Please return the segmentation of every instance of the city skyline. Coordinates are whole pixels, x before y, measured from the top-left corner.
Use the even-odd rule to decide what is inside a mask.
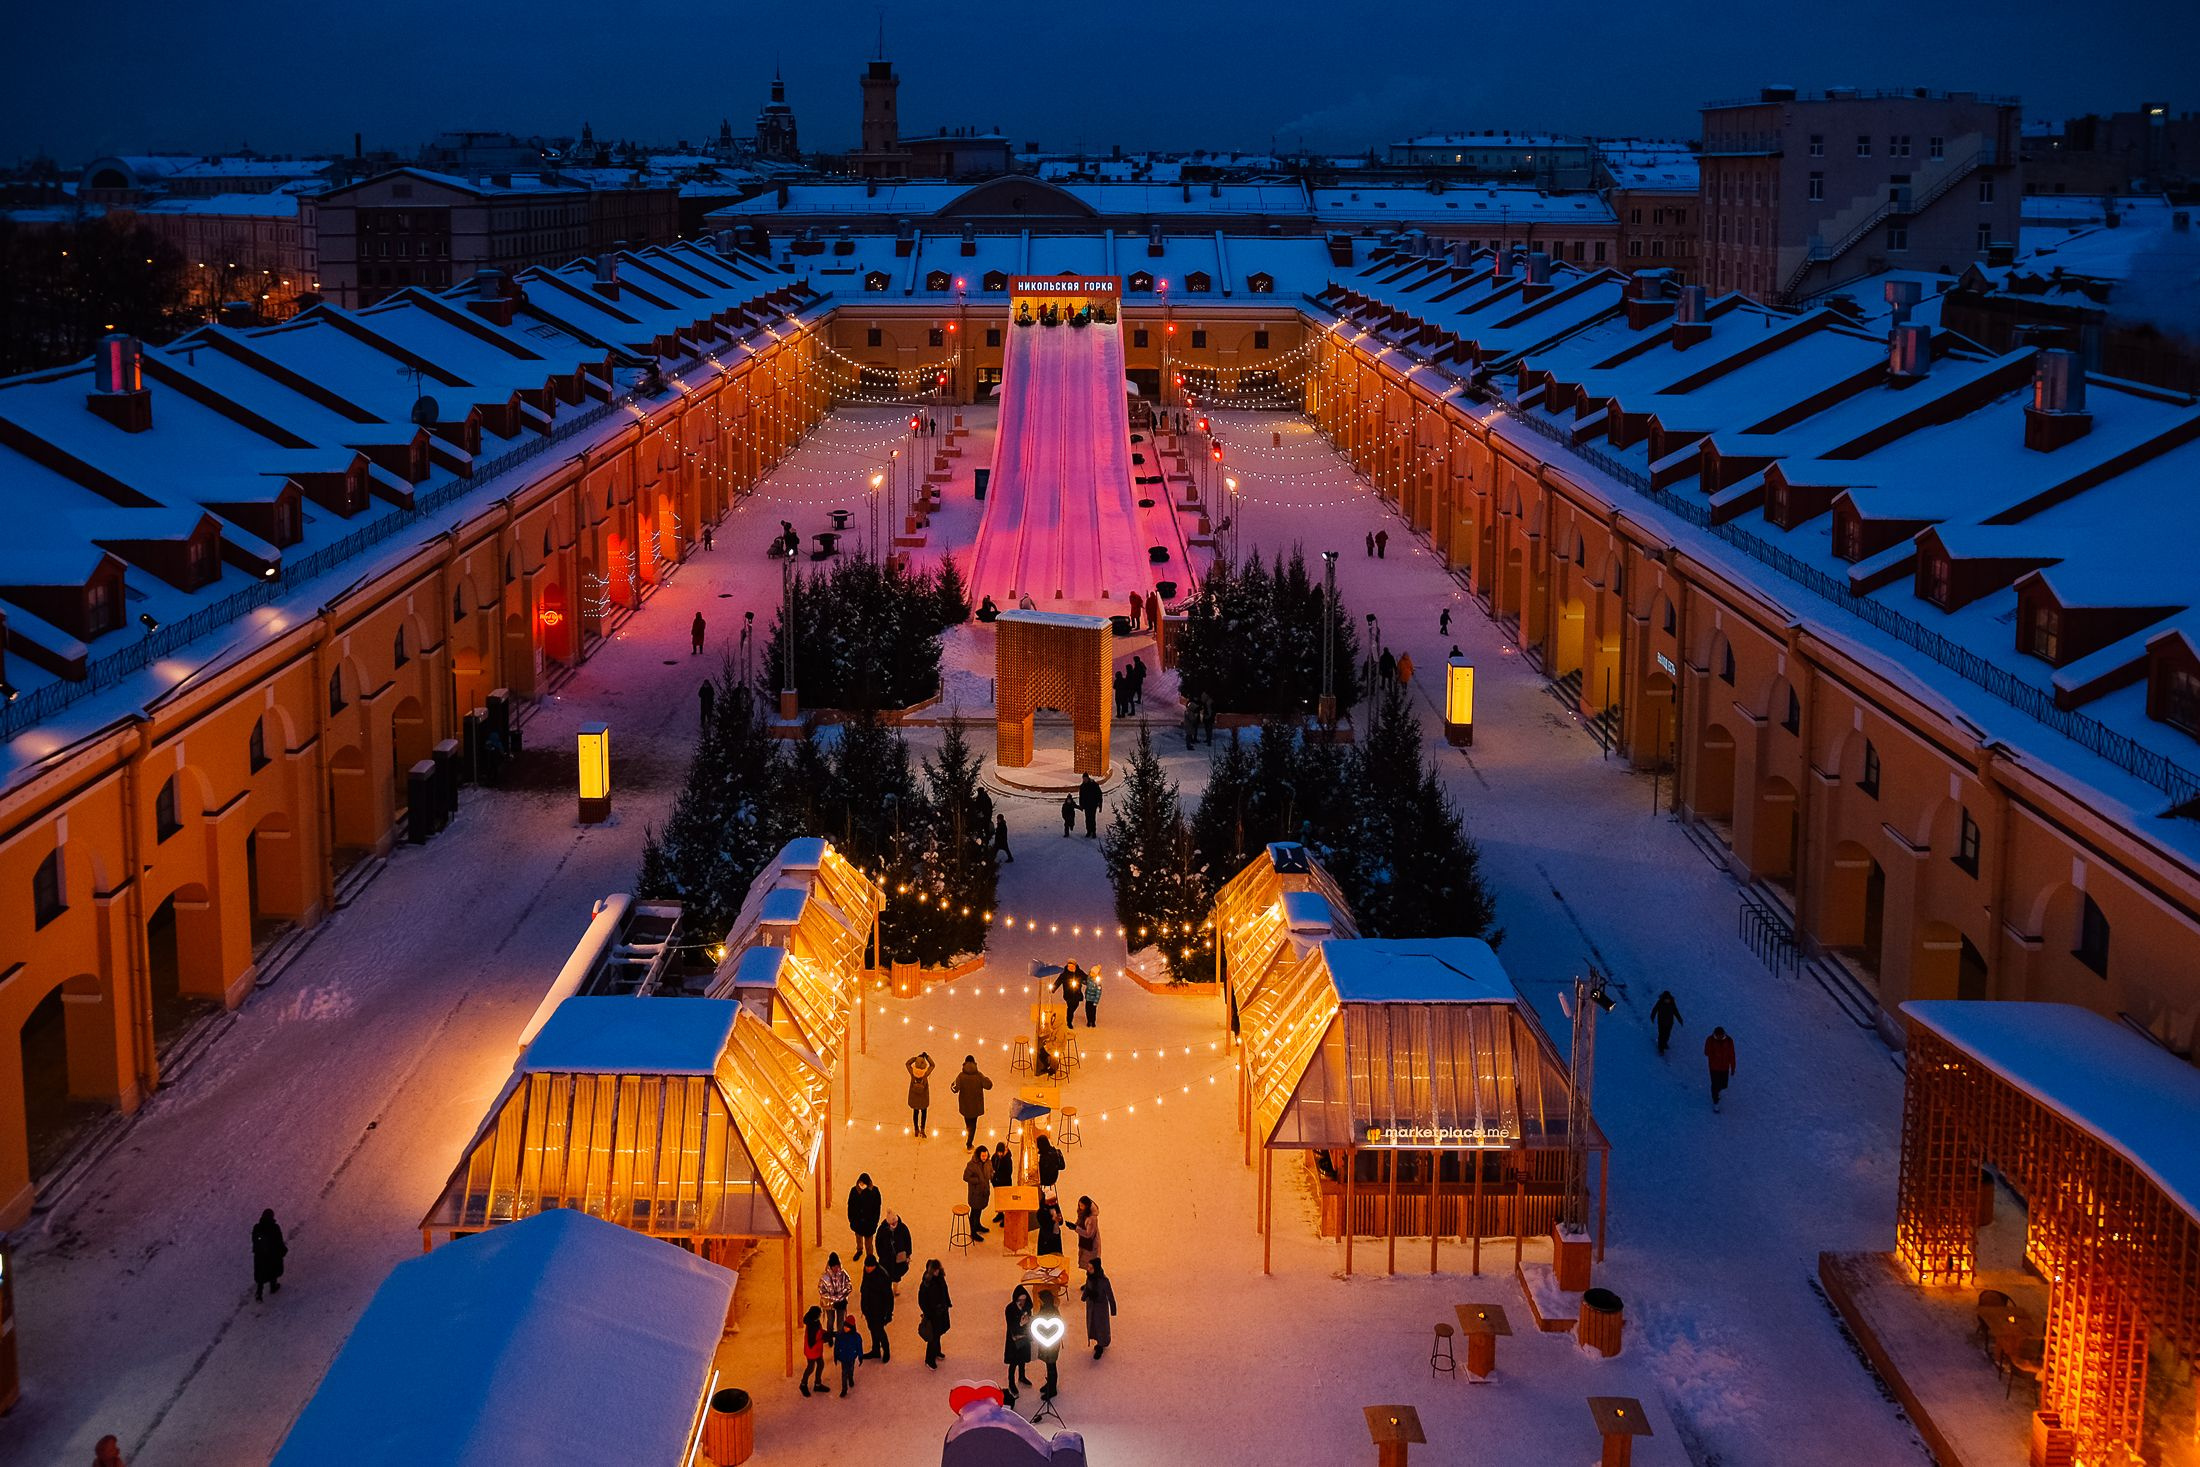
[[[1357,151],[1417,132],[1493,127],[1608,136],[1695,136],[1701,103],[1768,85],[1961,88],[2022,97],[2027,119],[2126,109],[2148,99],[2189,107],[2184,60],[2200,49],[2200,15],[2148,0],[2118,0],[2069,35],[2062,10],[2029,0],[1993,11],[1922,11],[1874,2],[1799,53],[1786,16],[1750,22],[1705,9],[1605,16],[1560,38],[1540,12],[1418,17],[1378,74],[1360,71],[1284,8],[1218,4],[1158,38],[1123,31],[1079,37],[1066,25],[945,27],[914,5],[880,6],[886,52],[903,77],[902,118],[908,136],[973,125],[1060,152],[1173,147]],[[812,150],[853,147],[857,122],[856,71],[878,46],[872,25],[803,15],[700,17],[676,50],[620,33],[572,46],[572,27],[594,25],[591,11],[555,5],[522,34],[489,13],[435,14],[436,44],[421,47],[432,17],[402,5],[385,7],[382,27],[345,41],[346,65],[333,74],[311,60],[256,68],[251,86],[208,86],[233,56],[238,25],[212,32],[164,10],[122,34],[91,12],[45,10],[20,18],[0,110],[0,157],[77,160],[112,152],[343,152],[357,133],[367,148],[408,153],[446,127],[564,136],[591,122],[598,137],[707,142],[724,117],[744,136],[778,69]],[[2132,34],[2151,38],[2137,55],[2116,53]]]

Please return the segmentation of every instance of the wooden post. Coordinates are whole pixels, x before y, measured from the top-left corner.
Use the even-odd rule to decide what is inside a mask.
[[[842,1042],[842,1066],[844,1111],[852,1116],[852,1084],[853,1054],[852,1035],[844,1031]]]
[[[1599,1183],[1596,1258],[1600,1264],[1605,1256],[1606,1225],[1609,1182],[1609,1149],[1600,1154],[1600,1179]]]
[[[823,1141],[823,1185],[814,1189],[817,1222],[816,1231],[817,1240],[822,1243],[824,1237],[823,1210],[824,1195],[832,1187],[832,1146],[833,1120],[829,1108],[829,1094],[828,1090]]]
[[[1516,1240],[1516,1251],[1515,1266],[1518,1271],[1524,1255],[1524,1219],[1525,1169],[1515,1164],[1515,1179],[1516,1189],[1514,1213]]]
[[[1348,1148],[1346,1155],[1347,1165],[1342,1225],[1344,1234],[1346,1271],[1349,1278],[1352,1272],[1354,1229],[1353,1206],[1355,1197],[1357,1148]]]
[[[1272,1215],[1273,1150],[1264,1147],[1263,1181],[1261,1203],[1263,1222],[1263,1275],[1268,1275],[1271,1271],[1273,1222]]]
[[[1441,1152],[1431,1150],[1430,1157],[1432,1170],[1427,1221],[1430,1239],[1430,1271],[1432,1275],[1438,1272],[1438,1249],[1440,1233]]]
[[[1483,1228],[1483,1197],[1484,1193],[1482,1151],[1477,1150],[1467,1153],[1474,1158],[1475,1174],[1472,1198],[1472,1223],[1473,1231],[1472,1254],[1472,1273],[1479,1277],[1481,1245]]]
[[[857,980],[858,991],[857,998],[857,1008],[859,1047],[859,1052],[867,1055],[867,1016],[868,1002],[867,985],[859,969]]]
[[[1386,1161],[1388,1171],[1386,1208],[1387,1254],[1386,1273],[1394,1276],[1396,1267],[1398,1162],[1402,1153],[1395,1149],[1387,1152]]]

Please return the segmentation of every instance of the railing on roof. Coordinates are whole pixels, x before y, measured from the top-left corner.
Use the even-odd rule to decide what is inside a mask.
[[[636,399],[638,393],[629,390],[556,423],[551,433],[521,442],[494,458],[474,463],[471,476],[457,478],[415,494],[413,508],[385,515],[337,541],[301,557],[282,561],[280,579],[257,582],[89,662],[84,679],[55,682],[0,708],[0,742],[56,714],[79,700],[115,685],[143,668],[412,528],[427,517],[476,492],[555,445],[593,427]]]
[[[1652,484],[1646,473],[1593,445],[1570,442],[1560,427],[1501,401],[1495,404],[1508,418],[1557,443],[1680,518],[1722,540],[1824,600],[1921,653],[2002,702],[2170,796],[2174,808],[2200,798],[2200,775],[2083,713],[2058,706],[2049,692],[2028,682],[1976,652],[1871,597],[1857,595],[1846,581],[1748,532],[1735,522],[1714,523],[1706,505]]]

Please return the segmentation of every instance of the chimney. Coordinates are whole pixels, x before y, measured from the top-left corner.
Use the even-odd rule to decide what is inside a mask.
[[[1677,350],[1684,350],[1709,338],[1712,330],[1707,311],[1707,290],[1704,285],[1691,283],[1683,287],[1676,308],[1672,343]]]
[[[974,257],[977,253],[977,247],[975,237],[975,225],[966,223],[962,228],[960,247],[960,254],[965,257]]]
[[[1922,380],[1928,375],[1931,361],[1931,328],[1924,323],[1904,321],[1894,326],[1890,335],[1889,386],[1906,386]]]
[[[1450,247],[1451,262],[1455,268],[1471,268],[1473,250],[1465,241],[1454,241]]]
[[[1897,327],[1907,322],[1913,309],[1921,300],[1921,284],[1914,280],[1897,279],[1884,282],[1883,287],[1884,297],[1892,309],[1892,324]]]
[[[149,390],[144,386],[142,366],[142,344],[137,337],[117,332],[102,339],[94,363],[95,390],[86,398],[89,409],[120,430],[131,433],[144,432],[152,426]]]
[[[2027,448],[2048,453],[2086,435],[2092,427],[2092,415],[2085,408],[2085,371],[2074,352],[2062,349],[2041,350],[2036,359],[2033,403],[2025,409],[2024,443]]]
[[[717,252],[722,258],[731,259],[737,251],[734,231],[730,229],[721,229],[716,233],[715,244]]]
[[[593,288],[600,295],[609,300],[616,301],[620,294],[618,278],[618,257],[614,251],[603,251],[595,258]]]
[[[1662,287],[1666,272],[1662,270],[1640,271],[1629,277],[1625,289],[1625,308],[1630,331],[1642,331],[1665,319],[1673,309],[1673,303],[1663,298]]]
[[[1512,263],[1511,252],[1501,243],[1493,251],[1491,279],[1496,282],[1508,281],[1512,276]]]
[[[492,268],[483,268],[474,272],[472,297],[467,302],[467,308],[475,314],[497,325],[508,327],[512,324],[516,302],[506,293],[504,277],[500,271]]]
[[[791,195],[790,187],[786,183],[782,183],[777,186],[775,197],[776,206],[783,209],[789,204]]]
[[[1532,251],[1527,255],[1525,279],[1523,283],[1522,300],[1529,301],[1539,299],[1549,294],[1552,289],[1550,278],[1550,257],[1545,251]]]
[[[1149,227],[1146,249],[1147,257],[1161,257],[1165,252],[1162,227],[1156,224]]]

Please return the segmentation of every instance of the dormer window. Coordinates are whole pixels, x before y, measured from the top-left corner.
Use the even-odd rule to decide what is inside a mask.
[[[925,289],[929,292],[946,292],[949,288],[952,276],[945,270],[935,270],[927,273]]]
[[[2200,739],[2200,672],[2181,667],[2168,669],[2161,677],[2158,704],[2161,720]]]
[[[2050,604],[2040,604],[2033,608],[2029,621],[2027,650],[2033,655],[2051,664],[2060,664],[2060,608]]]
[[[1935,554],[1927,561],[1927,599],[1944,609],[1949,606],[1952,596],[1952,560],[1945,554]]]
[[[864,287],[867,292],[883,293],[887,290],[889,283],[889,276],[884,271],[871,271],[864,276]]]
[[[1211,277],[1204,271],[1193,271],[1188,274],[1185,281],[1186,291],[1192,293],[1205,293],[1211,290]]]

